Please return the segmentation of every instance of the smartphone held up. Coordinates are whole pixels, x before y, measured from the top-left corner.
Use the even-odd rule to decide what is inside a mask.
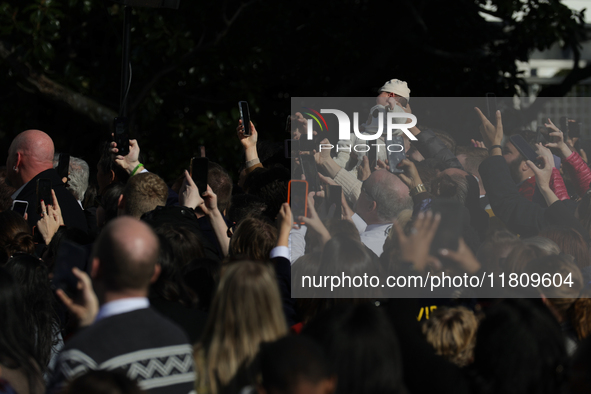
[[[250,130],[250,121],[251,123],[248,103],[245,101],[241,101],[237,104],[239,105],[240,115],[244,129],[244,136],[249,136],[251,135]]]

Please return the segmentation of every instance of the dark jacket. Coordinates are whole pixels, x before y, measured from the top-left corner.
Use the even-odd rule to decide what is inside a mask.
[[[58,174],[54,169],[49,169],[40,173],[28,182],[18,195],[15,200],[23,200],[29,203],[27,211],[28,218],[27,220],[31,228],[35,227],[40,218],[37,212],[37,179],[47,179],[51,180],[52,188],[56,195],[61,210],[65,225],[70,228],[77,228],[87,233],[88,227],[86,218],[84,212],[71,192],[67,190],[64,184]]]

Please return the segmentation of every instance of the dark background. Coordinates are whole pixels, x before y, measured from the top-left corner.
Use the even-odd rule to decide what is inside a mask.
[[[182,0],[179,10],[134,8],[131,58],[133,77],[129,98],[133,134],[139,141],[146,166],[169,181],[177,177],[204,144],[209,158],[235,173],[242,161],[240,145],[235,135],[239,100],[249,101],[252,118],[262,139],[280,142],[285,138],[285,119],[290,111],[290,97],[341,96],[373,96],[386,80],[396,78],[408,81],[412,97],[484,97],[487,92],[509,97],[528,87],[516,70],[515,60],[527,61],[534,48],[542,50],[559,41],[567,54],[576,58],[585,34],[582,15],[553,0],[546,3],[497,0],[489,13],[502,19],[499,23],[486,22],[480,14],[484,1],[399,0],[389,2],[364,0],[331,2],[213,1]],[[100,143],[110,138],[111,122],[119,107],[123,8],[107,0],[22,0],[0,2],[0,148],[0,163],[4,163],[9,143],[17,133],[32,127],[46,131],[54,140],[57,150],[86,159],[94,172]],[[541,96],[563,96],[579,81],[591,75],[591,66],[573,70],[561,85],[542,88]],[[512,127],[536,117],[535,108],[514,118]],[[461,144],[475,136],[455,130],[450,130]],[[526,14],[520,21],[512,17],[520,10]]]

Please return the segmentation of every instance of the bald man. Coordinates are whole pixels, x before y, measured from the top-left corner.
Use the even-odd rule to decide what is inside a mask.
[[[360,194],[355,205],[355,214],[352,218],[360,233],[361,241],[379,257],[383,251],[383,246],[394,221],[403,210],[413,208],[413,201],[409,194],[409,189],[399,177],[386,170],[376,170],[362,184]]]
[[[12,196],[12,200],[23,200],[29,203],[27,211],[29,225],[34,228],[40,218],[37,208],[37,180],[42,179],[49,179],[54,190],[60,206],[65,225],[87,231],[88,226],[83,211],[71,193],[66,189],[64,184],[53,167],[54,144],[50,136],[39,130],[27,130],[17,135],[12,142],[9,149],[6,165],[7,169],[6,183],[18,190]]]
[[[59,355],[47,393],[58,393],[67,382],[89,370],[122,370],[132,379],[138,381],[141,388],[152,394],[185,394],[192,391],[195,377],[193,365],[192,348],[187,337],[180,328],[150,308],[147,296],[150,284],[156,281],[161,267],[157,264],[159,249],[158,239],[148,225],[132,217],[124,216],[112,220],[103,230],[98,238],[93,251],[91,275],[92,283],[86,274],[75,272],[81,281],[82,305],[76,305],[60,290],[58,294],[73,313],[79,317],[82,325],[91,324],[71,339]],[[101,308],[96,312],[96,298]]]

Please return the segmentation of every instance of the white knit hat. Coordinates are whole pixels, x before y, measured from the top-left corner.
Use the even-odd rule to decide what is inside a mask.
[[[410,99],[410,90],[408,87],[406,82],[396,79],[392,79],[386,82],[379,90],[378,93],[383,92],[393,93],[405,98]]]

